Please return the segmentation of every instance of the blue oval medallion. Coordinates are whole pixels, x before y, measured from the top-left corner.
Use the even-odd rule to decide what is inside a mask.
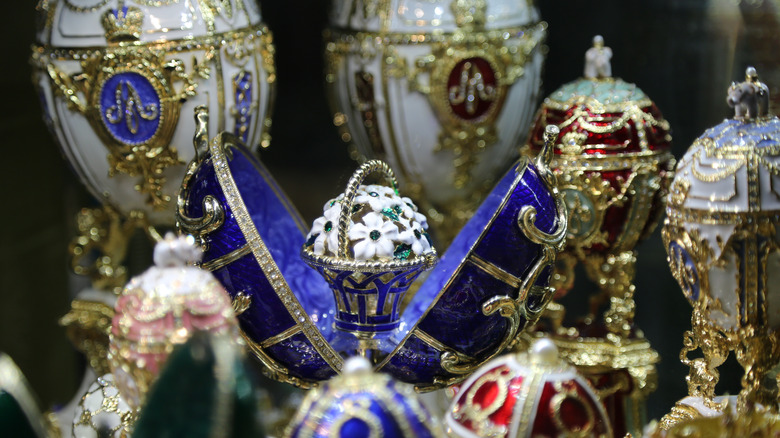
[[[671,241],[668,249],[670,266],[672,270],[673,275],[678,281],[685,296],[694,304],[699,298],[699,276],[696,264],[684,247],[679,241]]]
[[[155,135],[160,125],[161,105],[161,99],[151,82],[141,74],[133,72],[123,72],[111,76],[104,82],[100,96],[100,111],[103,122],[109,133],[116,139],[124,143],[133,145],[145,143]]]

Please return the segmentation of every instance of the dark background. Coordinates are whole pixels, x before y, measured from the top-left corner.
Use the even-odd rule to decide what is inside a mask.
[[[29,48],[33,41],[34,1],[7,4],[0,32],[3,64],[0,73],[0,266],[0,350],[9,353],[24,371],[45,407],[68,401],[74,394],[83,364],[56,322],[68,309],[75,280],[68,273],[66,248],[75,229],[73,218],[78,209],[93,202],[68,168],[40,117],[40,108],[30,80]],[[604,1],[554,0],[539,3],[543,19],[549,23],[543,96],[581,75],[583,56],[594,34],[601,34],[613,51],[613,74],[640,86],[657,104],[673,128],[674,152],[678,158],[702,131],[729,115],[724,93],[730,81],[743,79],[746,65],[755,65],[763,79],[777,95],[779,69],[772,58],[777,56],[778,22],[777,4],[771,1],[703,0]],[[333,127],[323,88],[322,32],[327,22],[327,2],[320,0],[278,1],[260,0],[265,20],[275,35],[278,75],[271,148],[260,155],[309,222],[315,217],[323,199],[341,190],[355,166]],[[637,279],[637,323],[664,359],[658,366],[659,388],[649,399],[649,417],[661,417],[686,392],[685,369],[678,359],[683,332],[689,328],[690,309],[669,272],[658,231],[639,247]],[[732,359],[723,368],[719,392],[738,392],[740,369]],[[593,287],[580,278],[577,287],[582,298]]]

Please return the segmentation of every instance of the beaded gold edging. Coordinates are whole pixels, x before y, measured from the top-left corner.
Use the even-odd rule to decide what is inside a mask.
[[[269,279],[274,290],[309,342],[334,371],[339,372],[343,364],[343,359],[328,343],[306,313],[276,264],[254,225],[231,173],[225,154],[234,142],[238,142],[233,136],[227,133],[223,133],[210,142],[211,156],[218,180],[237,223],[264,275]],[[268,358],[266,353],[258,357],[265,363]],[[257,350],[263,350],[259,345],[252,349],[257,355]]]

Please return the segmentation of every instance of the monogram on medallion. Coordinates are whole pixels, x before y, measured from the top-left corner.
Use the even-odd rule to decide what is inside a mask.
[[[489,63],[485,59],[478,57],[472,57],[458,62],[450,73],[447,86],[449,104],[454,114],[465,120],[475,120],[486,114],[497,99],[497,90],[496,75]]]
[[[160,125],[161,103],[160,97],[150,82],[140,74],[132,72],[125,72],[109,77],[104,84],[100,93],[100,100],[101,114],[105,127],[114,138],[128,144],[139,144],[147,141],[155,135]]]

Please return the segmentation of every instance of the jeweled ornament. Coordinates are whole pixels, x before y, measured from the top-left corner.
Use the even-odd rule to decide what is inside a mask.
[[[346,332],[333,327],[338,318],[354,326],[353,315],[337,313],[348,308],[337,306],[329,282],[301,258],[301,248],[312,252],[346,251],[351,259],[359,253],[368,260],[358,262],[375,270],[392,272],[394,265],[413,267],[430,256],[424,232],[424,223],[411,206],[398,204],[394,186],[359,190],[361,178],[352,181],[347,198],[335,198],[334,209],[315,222],[311,234],[292,205],[266,169],[234,135],[223,132],[209,142],[205,108],[196,115],[201,124],[195,139],[198,158],[192,162],[179,196],[180,229],[198,238],[205,250],[202,267],[213,272],[231,295],[246,343],[274,378],[307,387],[340,373],[346,357],[335,344]],[[460,381],[481,364],[505,349],[528,324],[536,319],[551,297],[548,281],[554,257],[564,241],[566,225],[565,211],[546,163],[551,151],[532,164],[526,157],[510,168],[402,310],[397,326],[385,332],[383,347],[370,356],[375,368],[422,389],[441,388]],[[337,286],[351,286],[357,277],[347,273]],[[409,280],[418,274],[413,270],[397,281]],[[550,148],[558,131],[551,126]],[[381,207],[381,218],[373,211]],[[387,209],[384,199],[393,200]],[[384,314],[393,314],[385,305]],[[393,283],[380,278],[382,284]]]
[[[371,1],[340,0],[333,3],[327,49],[328,69],[326,78],[331,90],[335,124],[341,128],[343,140],[352,144],[354,157],[386,160],[396,171],[400,182],[421,202],[440,235],[449,241],[469,218],[505,168],[516,156],[516,145],[526,137],[539,87],[546,27],[532,3],[501,0]]]
[[[427,221],[410,199],[400,197],[398,190],[398,184],[391,169],[384,162],[373,160],[367,162],[357,170],[348,183],[346,191],[325,205],[324,216],[316,219],[302,249],[303,259],[327,280],[333,292],[337,308],[334,325],[338,329],[353,333],[359,338],[371,339],[379,333],[392,331],[400,325],[400,303],[407,290],[423,271],[431,269],[437,261],[437,254],[427,234]],[[388,185],[373,184],[367,185],[361,184],[372,173],[382,173]]]
[[[613,395],[604,399],[617,435],[640,433],[643,425],[644,399],[655,387],[655,365],[659,357],[634,324],[634,285],[636,245],[654,229],[661,213],[674,161],[670,148],[670,127],[650,98],[634,84],[612,77],[610,62],[612,52],[597,35],[585,56],[584,77],[564,85],[545,99],[537,115],[526,152],[534,153],[542,147],[542,131],[549,123],[558,126],[561,132],[552,165],[568,210],[569,222],[566,246],[557,263],[554,283],[557,297],[565,295],[573,285],[574,267],[581,262],[588,276],[600,289],[600,293],[592,297],[588,316],[574,327],[562,327],[564,309],[555,303],[546,327],[564,356],[588,376],[597,388]]]
[[[373,372],[370,362],[362,357],[352,357],[345,362],[343,374],[324,383],[307,394],[297,413],[287,428],[285,438],[326,438],[330,437],[349,438],[368,437],[431,438],[444,436],[440,426],[424,407],[411,386],[396,381],[386,374]]]
[[[201,251],[190,237],[174,237],[171,233],[156,245],[154,253],[155,265],[139,276],[132,279],[117,300],[110,335],[109,362],[116,385],[131,408],[140,409],[148,390],[175,346],[183,343],[197,330],[204,330],[233,337],[237,341],[238,328],[231,302],[224,288],[211,274],[191,265],[200,261]]]
[[[41,23],[32,55],[33,82],[38,87],[46,121],[76,173],[96,198],[127,216],[133,211],[141,211],[152,224],[174,224],[174,203],[169,202],[184,174],[186,163],[192,158],[189,140],[194,127],[189,116],[180,120],[180,113],[189,114],[197,105],[209,105],[215,115],[214,129],[233,131],[251,146],[268,146],[270,121],[269,105],[275,81],[271,35],[263,24],[255,1],[219,0],[150,2],[139,0],[40,0],[37,7]]]
[[[689,396],[698,399],[705,409],[721,410],[721,404],[715,401],[715,387],[719,378],[718,368],[732,351],[745,371],[737,406],[739,413],[748,413],[756,403],[774,411],[778,409],[778,390],[773,370],[780,361],[777,332],[780,327],[779,306],[780,256],[777,225],[780,221],[780,194],[777,189],[780,161],[780,119],[767,113],[768,88],[758,80],[755,68],[747,68],[745,81],[732,84],[727,93],[727,103],[735,109],[735,116],[707,130],[697,139],[678,163],[669,198],[663,236],[672,272],[693,308],[692,329],[686,333],[681,359],[691,368],[687,378]],[[662,423],[667,427],[683,418],[701,416],[700,411],[678,404]],[[691,359],[688,354],[700,349],[703,357]]]
[[[529,438],[544,437],[613,437],[610,422],[595,392],[588,381],[576,372],[575,368],[559,357],[554,343],[544,338],[535,342],[528,353],[509,354],[490,361],[478,370],[461,386],[446,415],[446,425],[451,436],[466,438],[489,437]]]

